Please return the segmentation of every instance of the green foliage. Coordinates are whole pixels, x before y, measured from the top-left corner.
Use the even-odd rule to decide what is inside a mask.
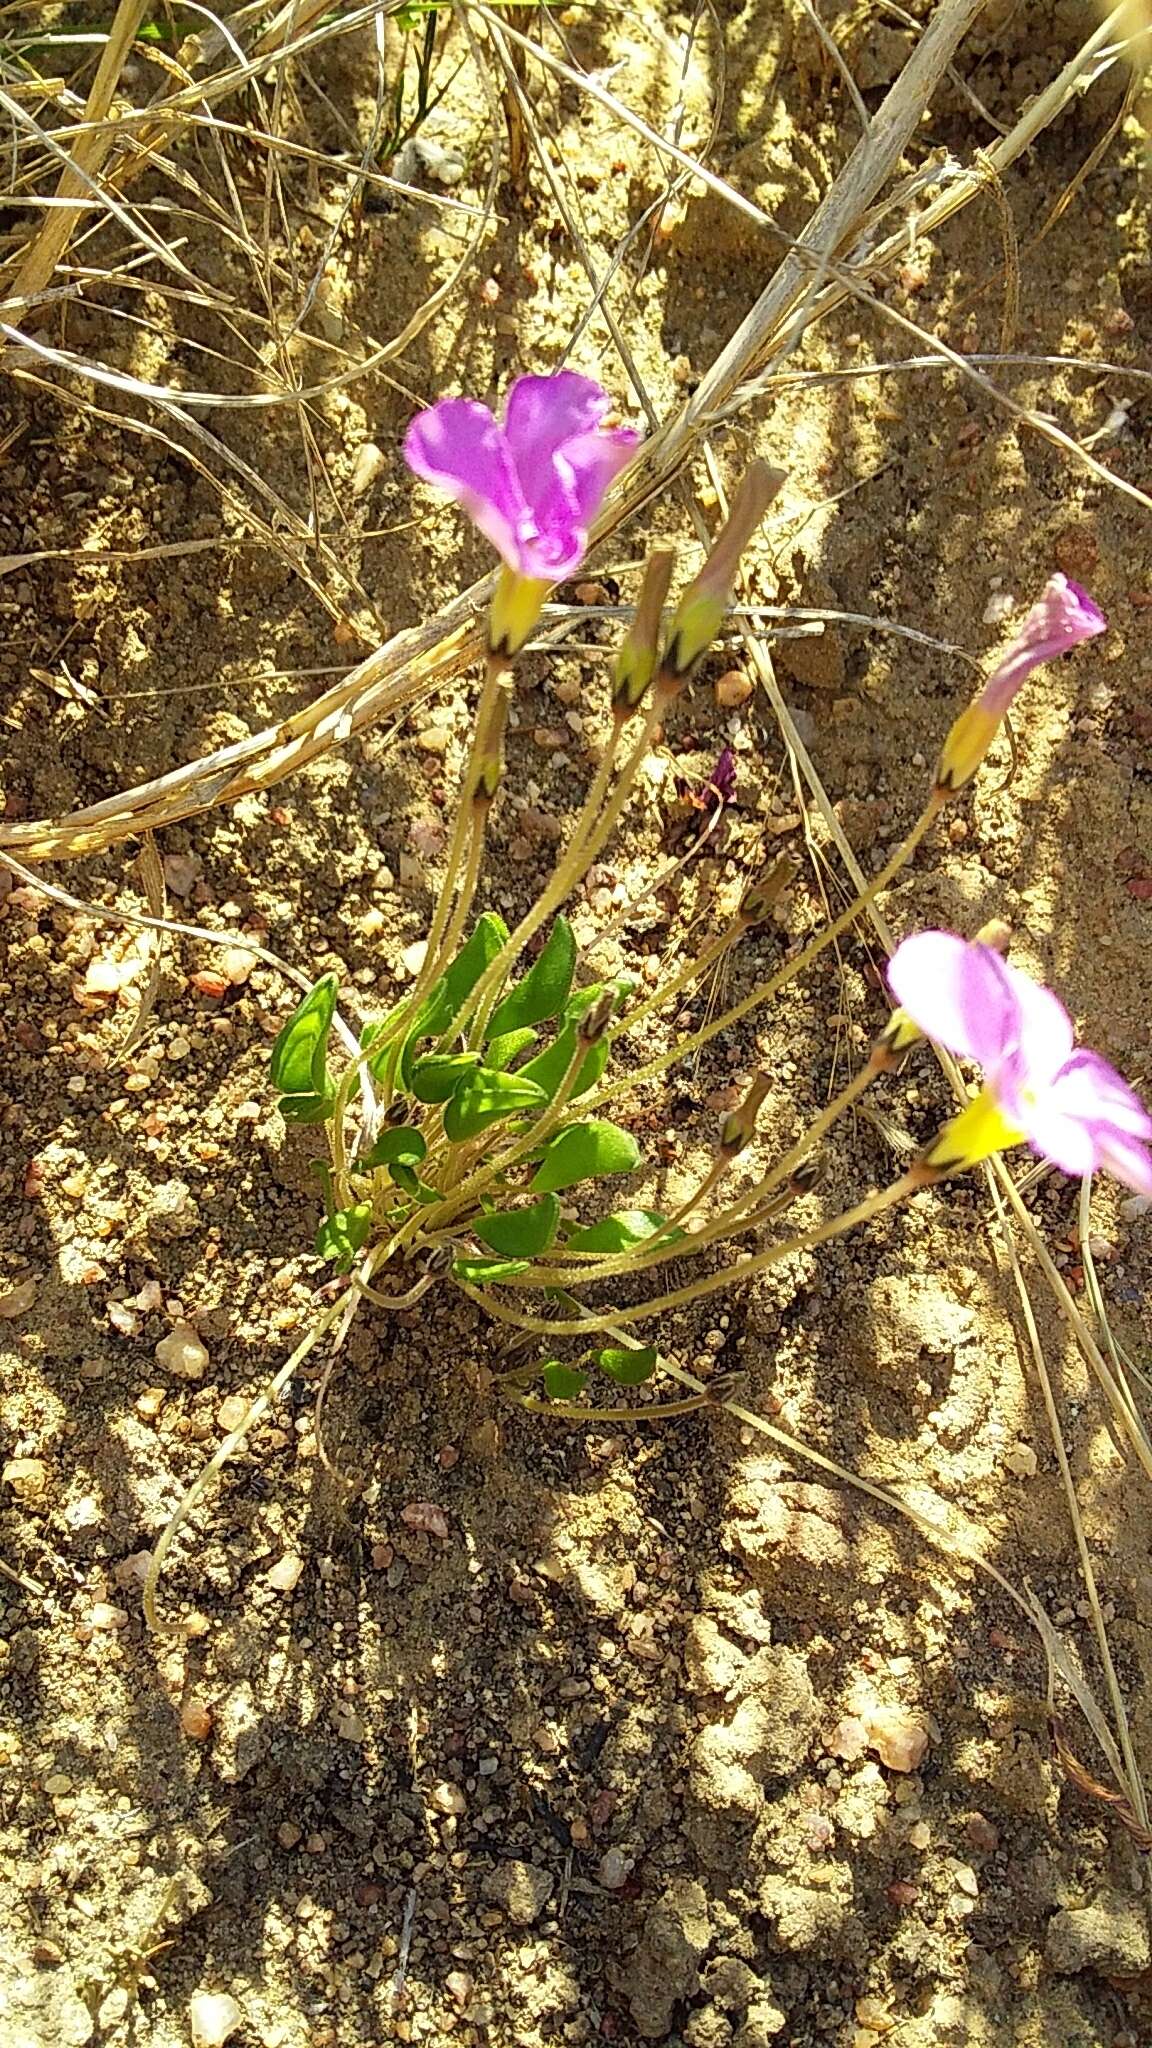
[[[365,1171],[379,1167],[403,1164],[410,1167],[422,1161],[427,1156],[427,1143],[421,1131],[413,1126],[405,1125],[386,1129],[378,1135],[368,1153],[358,1161],[358,1166]]]
[[[539,956],[528,973],[496,1006],[489,1021],[489,1034],[498,1036],[558,1017],[569,999],[576,962],[576,946],[570,923],[559,915]]]
[[[283,1095],[322,1098],[327,1094],[327,1048],[336,1006],[338,983],[335,975],[327,974],[321,978],[303,999],[276,1038],[270,1057],[270,1073],[274,1085]]]
[[[447,1102],[454,1096],[465,1077],[473,1072],[480,1062],[480,1053],[465,1052],[453,1054],[435,1054],[422,1057],[414,1062],[411,1071],[411,1091],[419,1101],[429,1105]]]
[[[560,1204],[555,1194],[547,1194],[538,1202],[517,1210],[490,1212],[473,1225],[473,1233],[494,1252],[517,1258],[532,1258],[547,1250],[555,1240],[560,1218]]]
[[[664,1226],[665,1219],[658,1212],[646,1210],[627,1210],[612,1214],[590,1225],[577,1228],[565,1240],[565,1250],[612,1254],[626,1253],[642,1245]],[[670,1240],[673,1235],[683,1236],[683,1232],[668,1233]]]
[[[547,1106],[548,1099],[544,1090],[526,1078],[481,1067],[466,1075],[444,1112],[444,1131],[451,1143],[459,1143],[476,1136],[493,1124],[526,1110],[539,1110]]]
[[[659,1353],[654,1347],[632,1348],[609,1348],[599,1351],[596,1360],[598,1367],[622,1386],[638,1386],[651,1378],[657,1367]]]
[[[362,1202],[328,1215],[321,1224],[316,1235],[315,1245],[316,1255],[327,1261],[334,1261],[339,1272],[349,1271],[357,1254],[368,1241],[372,1224],[372,1203]]]
[[[641,1162],[639,1147],[631,1134],[606,1120],[592,1119],[567,1127],[550,1142],[530,1185],[534,1193],[558,1192],[586,1180],[633,1171]]]
[[[545,1393],[549,1399],[568,1401],[575,1400],[585,1388],[589,1375],[580,1369],[568,1366],[558,1361],[551,1361],[542,1368],[542,1377]]]
[[[529,1262],[524,1260],[460,1256],[454,1263],[452,1270],[455,1277],[467,1283],[479,1286],[513,1279],[529,1270]]]

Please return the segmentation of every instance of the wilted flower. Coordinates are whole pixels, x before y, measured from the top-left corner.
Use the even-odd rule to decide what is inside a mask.
[[[461,398],[444,399],[414,418],[404,439],[404,457],[416,475],[448,492],[501,555],[506,571],[494,601],[490,637],[494,652],[513,653],[524,644],[538,617],[547,587],[571,576],[585,556],[591,528],[610,483],[630,458],[639,438],[633,429],[602,426],[612,401],[595,381],[568,370],[551,375],[520,377],[510,389],[501,423],[484,404]]]
[[[1070,1174],[1083,1175],[1103,1169],[1138,1192],[1152,1195],[1152,1119],[1128,1084],[1096,1052],[1075,1049],[1072,1023],[1057,996],[1003,960],[991,947],[932,930],[904,940],[889,962],[888,980],[896,1001],[927,1037],[982,1066],[985,1082],[978,1096],[945,1127],[924,1155],[927,1164],[947,1173],[971,1165],[1008,1146],[1026,1141],[1036,1153]]]
[[[942,791],[955,791],[969,780],[979,766],[1020,686],[1035,667],[1070,650],[1081,642],[1107,630],[1107,620],[1088,594],[1077,584],[1059,573],[1053,575],[979,695],[955,722],[945,742],[936,771],[936,785]]]

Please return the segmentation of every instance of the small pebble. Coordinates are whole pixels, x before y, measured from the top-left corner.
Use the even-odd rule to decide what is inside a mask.
[[[9,1459],[0,1475],[0,1483],[11,1487],[17,1498],[26,1501],[37,1499],[45,1493],[47,1482],[47,1467],[43,1460],[29,1457]]]
[[[726,709],[738,708],[747,702],[753,694],[754,685],[751,679],[738,669],[732,669],[720,676],[714,684],[714,696],[718,707]]]
[[[135,1405],[137,1414],[146,1421],[154,1421],[159,1414],[166,1398],[166,1389],[159,1387],[148,1387],[137,1397]]]
[[[887,1768],[904,1773],[917,1770],[927,1751],[930,1735],[921,1717],[902,1707],[878,1705],[863,1716],[869,1744]]]
[[[1025,1479],[1035,1477],[1038,1471],[1038,1459],[1035,1450],[1027,1443],[1019,1442],[1010,1446],[1005,1453],[1003,1462],[1010,1473],[1019,1478]]]
[[[275,1591],[289,1593],[294,1591],[303,1573],[304,1567],[304,1560],[296,1554],[287,1553],[271,1566],[266,1575],[267,1584]]]
[[[154,1353],[157,1365],[179,1377],[191,1380],[202,1378],[209,1362],[209,1353],[191,1325],[182,1321],[176,1323],[171,1332],[157,1343]]]
[[[292,1821],[283,1821],[277,1829],[277,1840],[281,1848],[288,1851],[296,1847],[303,1838],[303,1831],[298,1824]]]
[[[357,453],[350,482],[350,494],[354,500],[365,495],[372,487],[385,465],[385,456],[378,444],[370,440],[363,442]]]
[[[238,1428],[243,1422],[250,1404],[243,1395],[227,1396],[220,1404],[216,1418],[218,1426],[224,1433],[230,1433]]]
[[[185,1702],[181,1710],[180,1720],[182,1732],[190,1739],[196,1741],[203,1741],[207,1739],[212,1729],[212,1715],[204,1703],[194,1696]]]
[[[620,1848],[610,1848],[601,1858],[597,1868],[597,1880],[602,1887],[609,1890],[620,1889],[626,1882],[633,1863]]]
[[[190,2024],[192,2048],[220,2048],[242,2023],[243,2015],[237,2001],[228,1994],[199,1991],[190,2000]]]
[[[165,1051],[168,1059],[174,1062],[178,1062],[187,1058],[191,1050],[190,1042],[184,1035],[178,1034],[169,1041]]]
[[[37,1291],[37,1282],[33,1277],[19,1283],[15,1287],[0,1295],[0,1319],[11,1320],[27,1312],[32,1306],[35,1300]]]
[[[465,1794],[458,1785],[445,1781],[434,1786],[429,1796],[429,1802],[436,1812],[447,1816],[461,1816],[465,1813],[467,1804]]]

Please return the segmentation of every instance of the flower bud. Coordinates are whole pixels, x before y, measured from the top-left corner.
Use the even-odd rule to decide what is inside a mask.
[[[733,495],[729,514],[700,572],[684,592],[678,606],[660,668],[665,684],[681,687],[721,627],[743,551],[785,480],[785,473],[757,460],[748,469]]]
[[[600,1040],[613,1016],[617,1000],[617,990],[613,987],[605,988],[579,1019],[577,1025],[577,1037],[584,1045],[592,1045]]]
[[[817,1155],[798,1164],[790,1176],[787,1184],[789,1192],[796,1198],[813,1192],[823,1179],[826,1171],[826,1161],[823,1155]]]
[[[1083,641],[1107,630],[1106,618],[1084,590],[1061,573],[1051,576],[1038,602],[1029,610],[1018,632],[975,700],[959,715],[945,741],[935,772],[935,790],[944,797],[960,789],[978,770],[1018,690],[1035,667],[1066,652]]]
[[[768,1076],[760,1072],[754,1079],[744,1099],[738,1107],[726,1116],[721,1125],[718,1141],[718,1149],[726,1158],[734,1158],[747,1146],[754,1134],[757,1114],[771,1086]]]
[[[648,688],[656,669],[661,619],[675,561],[674,551],[656,550],[646,564],[632,625],[619,650],[615,664],[612,691],[612,706],[615,711],[631,711],[639,704]]]

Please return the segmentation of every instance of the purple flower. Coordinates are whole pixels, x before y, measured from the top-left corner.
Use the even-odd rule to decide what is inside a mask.
[[[421,478],[442,488],[462,507],[516,576],[548,584],[565,580],[579,567],[587,549],[590,529],[612,480],[628,461],[640,438],[633,429],[602,426],[611,401],[599,384],[570,370],[551,375],[519,377],[510,388],[502,424],[485,405],[469,399],[444,399],[416,417],[407,430],[403,450],[408,465]]]
[[[927,1163],[946,1171],[972,1164],[1007,1145],[1026,1141],[1036,1153],[1070,1174],[1083,1175],[1104,1169],[1139,1193],[1152,1194],[1152,1120],[1135,1093],[1098,1053],[1075,1049],[1072,1023],[1057,996],[1004,961],[992,948],[945,932],[929,931],[904,940],[889,962],[888,981],[897,1002],[928,1037],[980,1065],[985,1077],[982,1092],[946,1126],[925,1155]]]
[[[1077,584],[1059,573],[1053,575],[979,695],[956,721],[945,743],[936,772],[937,788],[944,792],[959,789],[978,768],[1018,690],[1035,667],[1066,652],[1082,642],[1107,630],[1107,620],[1088,594]]]

